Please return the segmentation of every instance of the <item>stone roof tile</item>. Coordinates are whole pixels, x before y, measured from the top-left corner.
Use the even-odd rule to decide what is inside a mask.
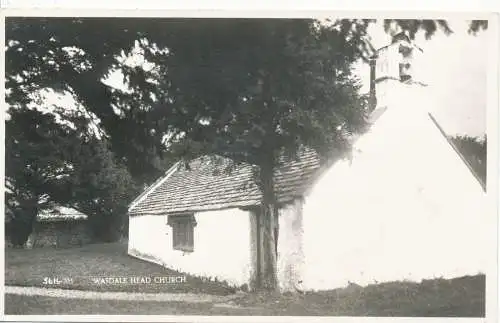
[[[225,171],[231,164],[230,160],[220,157],[209,158],[205,156],[191,161],[188,167],[181,165],[162,183],[151,191],[144,199],[131,208],[130,215],[179,213],[214,210],[229,208],[255,206],[260,204],[261,198],[261,193],[253,179],[253,166],[246,164],[235,165],[229,171]],[[279,203],[286,203],[301,195],[306,186],[320,168],[319,158],[315,152],[309,149],[300,151],[296,159],[282,162],[275,172],[275,189]]]

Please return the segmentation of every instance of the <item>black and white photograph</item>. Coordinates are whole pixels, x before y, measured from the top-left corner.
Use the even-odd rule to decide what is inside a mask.
[[[275,17],[241,16],[217,17],[155,16],[75,15],[4,15],[5,67],[4,261],[4,316],[11,318],[30,315],[70,320],[66,315],[151,315],[209,317],[424,317],[485,318],[497,309],[487,298],[497,295],[497,221],[498,171],[491,163],[498,159],[498,139],[491,127],[498,107],[491,104],[491,74],[498,76],[489,53],[493,36],[498,38],[497,22],[489,15],[398,16],[374,14]]]

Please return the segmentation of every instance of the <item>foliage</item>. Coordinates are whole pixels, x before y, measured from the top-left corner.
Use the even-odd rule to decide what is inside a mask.
[[[77,117],[70,118],[77,124],[82,124],[74,129],[68,124],[64,125],[57,122],[54,115],[27,108],[23,108],[10,111],[10,117],[6,124],[6,185],[7,233],[14,244],[22,246],[31,232],[37,214],[44,210],[52,209],[56,204],[72,206],[89,215],[98,239],[106,240],[115,227],[121,230],[121,221],[114,223],[126,214],[126,203],[136,191],[125,167],[116,164],[106,142],[89,136],[82,128],[86,121]],[[103,229],[107,233],[100,233]]]
[[[384,28],[386,32],[390,32],[390,31],[395,29],[395,27],[408,32],[411,39],[414,39],[416,35],[419,31],[423,31],[426,39],[430,39],[436,32],[436,31],[441,30],[444,34],[448,35],[452,33],[452,31],[449,26],[446,20],[420,20],[416,19],[412,20],[396,19],[385,19],[384,22]]]
[[[128,233],[127,211],[128,203],[138,191],[127,169],[122,165],[117,164],[107,142],[95,140],[81,143],[78,154],[74,161],[75,172],[71,178],[72,196],[72,201],[77,208],[89,217],[89,223],[96,239],[100,241],[111,242]]]
[[[485,136],[481,138],[479,137],[474,137],[466,135],[458,135],[450,139],[452,140],[476,173],[481,179],[486,184],[487,168],[487,137]]]
[[[129,105],[125,116],[115,114],[113,107],[120,104],[120,96],[116,89],[108,86],[102,82],[119,64],[117,57],[124,51],[129,51],[138,35],[136,31],[128,30],[126,20],[114,19],[44,18],[8,18],[6,25],[7,42],[6,63],[6,74],[7,102],[12,109],[33,102],[30,94],[36,91],[49,88],[61,93],[68,92],[91,114],[95,115],[100,122],[100,129],[109,135],[116,157],[126,162],[129,169],[135,177],[147,181],[159,175],[160,162],[157,158],[159,152],[157,148],[161,143],[161,135],[158,131],[155,137],[146,121],[156,122],[154,115],[146,116],[141,104],[137,106]],[[149,165],[153,167],[143,167]]]
[[[483,31],[488,29],[488,20],[472,20],[470,23],[470,25],[468,31],[469,33],[474,35],[478,33],[479,31],[483,30]]]
[[[219,152],[236,160],[257,163],[261,154],[268,153],[259,151],[265,143],[270,151],[286,148],[293,152],[298,145],[341,145],[343,141],[337,126],[344,125],[347,132],[362,123],[362,113],[349,104],[357,98],[358,85],[351,75],[350,66],[360,55],[357,50],[360,40],[347,41],[345,31],[337,31],[333,28],[318,28],[313,21],[301,20],[285,20],[249,21],[213,22],[189,36],[190,42],[179,42],[169,47],[170,55],[149,57],[162,68],[157,91],[158,104],[166,110],[170,128],[187,139],[203,143],[204,150]],[[352,117],[347,123],[345,115]],[[326,142],[317,142],[320,137]]]
[[[69,156],[72,152],[76,138],[66,128],[56,124],[53,116],[44,114],[38,111],[23,109],[11,111],[11,117],[6,123],[6,166],[5,170],[6,190],[6,206],[9,224],[8,228],[13,243],[17,245],[23,244],[31,232],[31,226],[39,211],[50,208],[53,200],[64,202],[69,201],[68,189],[69,185],[68,178],[72,172],[72,167]]]

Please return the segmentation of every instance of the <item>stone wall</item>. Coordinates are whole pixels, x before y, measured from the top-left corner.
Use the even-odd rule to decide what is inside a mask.
[[[33,232],[29,240],[30,247],[34,248],[45,247],[66,248],[75,246],[79,246],[90,243],[92,241],[90,233],[86,225],[86,220],[74,220],[72,221],[42,222],[39,222],[35,224]]]

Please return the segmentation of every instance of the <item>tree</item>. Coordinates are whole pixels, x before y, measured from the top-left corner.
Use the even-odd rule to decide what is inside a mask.
[[[6,208],[9,212],[9,235],[14,245],[22,245],[31,233],[32,225],[40,211],[50,208],[55,200],[63,202],[69,201],[68,190],[68,177],[72,172],[72,165],[69,156],[77,139],[68,129],[54,122],[54,117],[50,115],[45,115],[38,111],[23,109],[11,112],[10,119],[6,123],[6,166],[5,170],[6,190]]]
[[[464,156],[465,158],[470,164],[473,169],[485,184],[486,183],[487,169],[487,137],[474,137],[466,135],[456,135],[458,136],[451,137],[451,139]]]
[[[128,234],[127,210],[128,204],[135,194],[139,191],[126,168],[122,165],[116,163],[113,153],[109,149],[107,141],[93,139],[90,141],[81,143],[77,157],[74,161],[75,174],[71,177],[72,201],[74,206],[88,216],[91,231],[97,241],[112,242]]]
[[[67,116],[63,123],[52,114],[25,107],[11,111],[6,124],[6,184],[7,234],[14,245],[23,245],[32,231],[34,221],[41,211],[53,208],[56,204],[71,206],[88,215],[92,230],[95,234],[97,239],[107,241],[114,240],[124,224],[123,218],[126,214],[127,203],[137,191],[126,168],[116,163],[112,154],[105,140],[98,139],[88,132],[88,120],[77,116]]]
[[[16,108],[34,102],[31,93],[48,88],[74,97],[86,110],[100,121],[100,129],[109,136],[115,155],[126,163],[134,178],[146,182],[150,181],[161,173],[161,157],[161,131],[151,132],[158,118],[152,119],[145,112],[141,103],[122,109],[123,115],[114,113],[119,108],[121,97],[119,91],[102,83],[109,73],[121,65],[117,59],[122,52],[129,53],[133,47],[136,39],[140,38],[139,31],[132,28],[144,26],[144,20],[139,19],[136,25],[130,26],[128,20],[113,19],[47,18],[8,18],[6,25],[7,42],[6,63],[6,87],[8,91],[6,98],[9,108]],[[137,93],[132,93],[131,97],[139,98]],[[143,94],[147,91],[146,83],[143,87]]]

